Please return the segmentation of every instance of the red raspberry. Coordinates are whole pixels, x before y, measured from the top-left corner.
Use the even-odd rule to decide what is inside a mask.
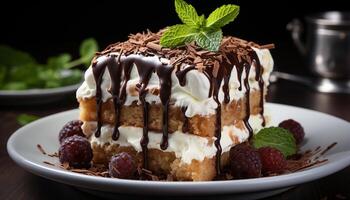
[[[132,178],[136,171],[136,163],[133,157],[127,153],[126,152],[122,152],[122,153],[117,154],[112,157],[109,163],[109,172],[110,176],[116,178],[125,179]]]
[[[83,122],[79,120],[74,120],[65,124],[61,130],[60,129],[59,136],[59,140],[61,144],[66,138],[74,135],[78,135],[84,137],[86,136],[84,134],[81,127],[83,124]]]
[[[251,178],[260,177],[261,175],[261,161],[259,155],[256,150],[253,149],[253,148],[246,144],[241,144],[234,146],[230,151],[230,163],[231,173],[234,177],[241,178]]]
[[[279,125],[279,127],[284,128],[290,131],[293,135],[296,141],[296,144],[300,144],[303,140],[305,135],[304,130],[300,123],[292,119],[282,121]]]
[[[71,167],[78,168],[89,168],[93,155],[90,143],[87,139],[77,135],[74,135],[64,140],[59,149],[59,159],[61,163],[63,163],[68,162]]]
[[[269,173],[278,173],[283,171],[286,167],[287,163],[285,158],[281,151],[278,150],[278,149],[271,147],[263,147],[258,149],[259,154],[261,159],[262,167],[262,171],[264,174]]]

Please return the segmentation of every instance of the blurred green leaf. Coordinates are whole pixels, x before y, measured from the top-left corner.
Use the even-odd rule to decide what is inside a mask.
[[[60,75],[60,79],[62,83],[62,85],[70,85],[75,84],[82,80],[83,74],[81,70],[75,69],[71,69],[73,70],[66,70],[61,72]]]
[[[39,117],[34,115],[24,114],[20,114],[17,118],[17,123],[21,125],[22,126],[23,126],[29,123],[38,119],[39,119]]]
[[[78,69],[71,69],[57,70],[48,69],[44,70],[39,71],[39,78],[45,82],[45,88],[52,88],[70,85],[78,83],[82,78],[83,73]]]
[[[98,50],[98,44],[96,40],[92,38],[88,38],[83,41],[80,46],[80,53],[81,59],[84,65],[89,66],[92,59],[95,55],[95,54]]]
[[[43,66],[42,65],[34,64],[24,64],[26,65],[16,66],[13,67],[9,70],[7,80],[10,82],[21,82],[25,83],[27,87],[32,88],[39,88],[43,86],[43,82],[39,79],[38,74],[43,68]]]
[[[91,60],[95,55],[98,50],[98,44],[92,37],[83,41],[80,47],[80,58],[73,60],[70,54],[64,53],[57,56],[48,57],[46,64],[39,64],[29,54],[4,45],[0,45],[0,89],[11,90],[21,90],[35,88],[53,88],[75,84],[81,81],[83,73],[78,69],[69,69],[74,67],[83,65],[84,64],[88,66]]]
[[[50,88],[59,87],[60,85],[60,81],[59,76],[57,70],[52,69],[48,68],[46,68],[39,71],[38,74],[39,79],[43,81],[44,83],[44,88]]]
[[[70,54],[66,53],[64,53],[57,56],[51,57],[48,58],[47,63],[48,66],[47,67],[54,69],[61,69],[66,67],[69,62],[70,62],[72,58]]]
[[[9,67],[32,63],[36,63],[36,61],[31,55],[27,53],[13,48],[5,45],[0,45],[0,64],[4,66]]]
[[[11,82],[4,84],[2,89],[7,90],[21,90],[28,89],[27,84],[23,82]]]
[[[1,65],[0,66],[0,90],[2,88],[5,81],[6,76],[7,72],[7,70],[5,66]]]

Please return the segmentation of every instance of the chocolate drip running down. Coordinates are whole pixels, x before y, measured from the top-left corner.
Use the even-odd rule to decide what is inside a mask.
[[[266,123],[266,121],[264,115],[264,82],[263,77],[264,69],[261,65],[260,61],[256,53],[254,52],[250,52],[249,55],[252,59],[252,64],[255,68],[255,80],[258,82],[260,94],[260,99],[259,104],[260,110],[260,114],[262,118],[262,126],[264,127]]]
[[[252,65],[256,68],[256,75],[255,80],[259,82],[260,96],[260,113],[263,120],[262,125],[265,126],[264,111],[263,107],[264,93],[263,86],[264,88],[264,83],[262,77],[263,69],[257,56],[254,50],[249,50],[249,56],[254,60],[251,62],[247,62],[249,61],[243,59],[239,59],[239,55],[233,52],[227,56],[230,62],[223,61],[225,62],[220,63],[221,67],[220,67],[216,77],[215,78],[213,74],[212,68],[206,68],[206,71],[203,72],[206,76],[210,82],[209,97],[213,96],[213,98],[217,104],[216,113],[215,138],[216,136],[215,145],[217,149],[216,158],[216,164],[217,174],[220,174],[220,168],[221,156],[222,150],[220,142],[221,138],[221,104],[218,97],[221,84],[222,80],[224,83],[222,88],[224,95],[224,103],[230,103],[229,86],[228,87],[229,82],[231,73],[235,66],[237,70],[237,75],[239,82],[239,90],[242,91],[242,82],[246,90],[245,95],[245,99],[246,115],[243,120],[244,123],[249,133],[249,138],[253,137],[253,130],[249,124],[250,112],[250,91],[249,76]],[[190,66],[182,70],[177,71],[176,74],[177,77],[181,86],[186,86],[186,74],[190,71],[195,69],[195,66]],[[186,120],[182,128],[186,130],[188,129],[187,119],[188,120],[186,116],[184,116]],[[243,80],[243,71],[245,74],[245,79]],[[186,112],[183,108],[182,113]]]
[[[183,123],[182,130],[183,133],[187,133],[189,130],[189,123],[188,118],[185,113],[186,113],[187,107],[182,107],[181,109],[184,121]]]
[[[174,68],[170,66],[165,66],[161,63],[150,62],[145,59],[146,57],[138,55],[139,56],[132,55],[124,57],[119,56],[117,60],[115,55],[106,55],[107,58],[101,61],[95,60],[92,66],[93,68],[93,72],[96,84],[96,95],[98,127],[95,136],[100,137],[102,123],[101,118],[102,96],[101,88],[102,78],[106,68],[108,69],[111,79],[111,86],[110,90],[112,95],[116,118],[114,131],[112,136],[113,140],[117,140],[119,136],[119,130],[121,106],[124,104],[126,97],[126,87],[129,80],[132,67],[135,65],[137,69],[140,79],[140,81],[137,85],[139,93],[139,99],[143,108],[143,135],[140,144],[142,148],[144,164],[146,169],[148,164],[147,159],[147,154],[148,150],[147,146],[149,141],[148,134],[148,126],[149,104],[145,99],[148,92],[146,88],[153,72],[158,75],[160,82],[160,97],[163,107],[163,136],[161,144],[161,147],[164,151],[168,145],[168,106],[170,101],[171,85],[171,74]],[[120,90],[122,71],[124,72],[124,82]]]
[[[201,58],[206,59],[214,59],[218,64],[203,62],[204,68],[199,69],[195,63],[191,64],[191,58],[180,56],[187,55],[192,55],[199,52],[189,52],[196,47],[189,48],[181,55],[174,55],[176,59],[180,58],[188,65],[185,69],[171,65],[161,63],[160,56],[171,60],[171,53],[164,53],[169,50],[163,50],[154,43],[149,43],[137,42],[139,35],[134,35],[132,40],[122,43],[118,43],[109,47],[97,56],[103,55],[105,58],[94,59],[92,65],[94,77],[96,84],[96,108],[98,125],[94,136],[99,137],[101,133],[102,119],[102,90],[101,86],[106,67],[110,75],[111,81],[110,92],[112,96],[115,113],[115,124],[114,131],[112,135],[113,140],[118,140],[119,136],[120,116],[121,110],[126,100],[126,94],[127,84],[130,78],[131,71],[135,65],[139,76],[139,82],[136,86],[139,93],[139,100],[143,109],[143,132],[140,144],[142,148],[143,162],[143,167],[147,169],[148,164],[147,153],[148,155],[149,108],[150,104],[145,100],[148,93],[147,85],[153,74],[158,76],[160,89],[159,93],[162,106],[162,130],[163,136],[159,147],[164,151],[168,146],[168,127],[169,107],[171,96],[172,71],[176,70],[175,74],[181,86],[186,86],[186,74],[192,70],[197,70],[203,72],[210,83],[210,87],[208,93],[208,98],[213,98],[217,104],[215,126],[216,167],[219,176],[221,167],[220,167],[222,148],[220,143],[222,130],[221,115],[222,103],[227,104],[230,102],[229,85],[230,76],[233,69],[237,69],[237,77],[239,81],[239,90],[245,89],[245,99],[246,115],[243,120],[251,138],[253,131],[249,123],[250,111],[250,94],[249,75],[251,67],[255,67],[255,81],[259,82],[260,94],[260,113],[263,119],[263,127],[265,124],[263,104],[264,98],[264,82],[262,76],[263,70],[258,57],[251,47],[251,45],[259,48],[258,44],[239,45],[242,40],[231,38],[236,46],[230,50],[220,50],[225,55],[225,59],[217,59],[220,53],[206,52],[201,52]],[[185,133],[189,131],[188,119],[185,114],[187,107],[181,108],[184,120],[182,131]],[[149,38],[144,40],[157,41],[159,35],[150,34]],[[223,102],[219,101],[219,96],[221,85],[224,96]],[[160,57],[156,62],[148,57],[156,54]],[[112,52],[119,52],[119,56],[115,56]],[[243,72],[245,76],[243,81]]]
[[[176,75],[178,79],[180,86],[185,86],[186,84],[186,74],[190,71],[195,69],[195,66],[188,66],[188,67],[182,70],[178,70],[176,73]]]

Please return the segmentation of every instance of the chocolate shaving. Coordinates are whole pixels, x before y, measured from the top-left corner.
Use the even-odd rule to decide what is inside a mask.
[[[203,63],[202,59],[199,57],[195,57],[193,63],[196,64]]]
[[[46,153],[43,148],[40,144],[37,144],[37,147],[40,152],[45,155],[46,155]]]
[[[338,142],[335,142],[330,145],[324,150],[319,154],[322,155],[323,155],[333,148],[337,143]]]
[[[95,164],[91,167],[88,169],[81,169],[73,168],[69,166],[69,163],[64,163],[60,165],[60,168],[73,172],[87,175],[96,176],[105,177],[109,177],[108,169],[103,165]]]
[[[142,41],[137,41],[133,39],[130,39],[129,42],[133,44],[140,45],[144,44],[143,43]]]
[[[153,49],[157,51],[161,51],[161,47],[162,48],[159,44],[151,43],[153,42],[148,42],[146,46],[147,47],[151,49]]]
[[[201,62],[196,65],[196,69],[198,69],[198,71],[203,72],[205,68],[204,64]]]
[[[43,163],[48,165],[55,166],[55,165],[47,161],[43,161]]]
[[[56,152],[55,152],[51,154],[48,154],[49,157],[59,157],[58,153]]]
[[[61,163],[60,168],[62,168],[68,170],[70,169],[69,163],[65,162],[63,163]]]
[[[257,47],[260,49],[274,49],[275,48],[275,44],[271,43],[273,44],[268,44]]]
[[[218,61],[214,61],[213,76],[213,77],[217,77],[218,75],[219,70],[220,66],[220,63]]]

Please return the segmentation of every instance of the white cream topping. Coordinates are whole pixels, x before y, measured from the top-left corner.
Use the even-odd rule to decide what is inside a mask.
[[[191,70],[186,75],[186,86],[180,86],[178,79],[173,71],[171,78],[172,84],[171,98],[177,107],[187,107],[186,114],[187,117],[192,117],[195,115],[205,115],[214,114],[217,105],[213,98],[208,96],[210,88],[210,84],[208,78],[202,73],[196,70]],[[94,97],[96,94],[96,86],[91,66],[85,73],[85,82],[78,88],[76,95],[78,99],[86,99]],[[263,78],[266,87],[269,84],[268,79],[273,67],[273,60],[268,49],[259,49],[253,48],[257,55],[264,69]],[[127,86],[127,96],[125,105],[131,105],[134,101],[140,103],[137,91],[135,86],[140,81],[136,67],[134,65]],[[237,75],[236,67],[234,65],[234,69],[231,72],[229,83],[229,88],[230,100],[238,100],[244,96],[246,89],[242,82],[242,90],[237,90],[240,84]],[[153,73],[147,87],[150,92],[146,96],[146,101],[149,103],[160,103],[160,99],[156,91],[159,90],[159,79],[155,72]],[[105,70],[101,87],[102,89],[102,100],[104,102],[111,98],[111,94],[108,91],[111,82],[108,70]],[[249,82],[251,91],[259,90],[259,86],[257,81],[255,81],[255,66],[252,66],[249,75]],[[160,62],[158,56],[144,57],[137,55],[129,55],[131,56],[140,57],[145,60],[158,63]],[[219,99],[222,103],[224,96],[222,89],[223,82],[219,94]],[[169,63],[169,60],[161,58],[161,62]],[[97,59],[97,61],[102,61],[106,57],[102,56]],[[242,81],[246,76],[244,71],[242,75]],[[185,68],[190,66],[182,66]]]
[[[162,134],[149,131],[148,134],[149,138],[148,149],[157,149],[166,152],[174,152],[176,157],[181,159],[182,162],[189,164],[193,160],[203,161],[206,158],[213,158],[216,154],[216,148],[214,144],[216,137],[210,138],[202,137],[187,133],[183,133],[179,131],[169,134],[168,147],[166,150],[161,150],[160,145]],[[132,146],[137,152],[141,152],[140,138],[142,138],[142,128],[127,126],[119,126],[120,137],[117,141],[111,139],[114,127],[111,125],[103,125],[101,129],[101,133],[100,137],[96,138],[93,133],[95,132],[97,124],[96,122],[85,122],[82,128],[85,134],[90,136],[91,143],[95,143],[99,145],[103,145],[106,143],[113,144],[117,144],[121,146]],[[229,151],[231,147],[248,140],[249,134],[247,128],[241,129],[232,125],[230,126],[224,126],[222,130],[220,143],[222,147],[222,153]],[[258,115],[252,115],[249,120],[254,130],[258,130],[262,128],[261,124],[263,119]]]

